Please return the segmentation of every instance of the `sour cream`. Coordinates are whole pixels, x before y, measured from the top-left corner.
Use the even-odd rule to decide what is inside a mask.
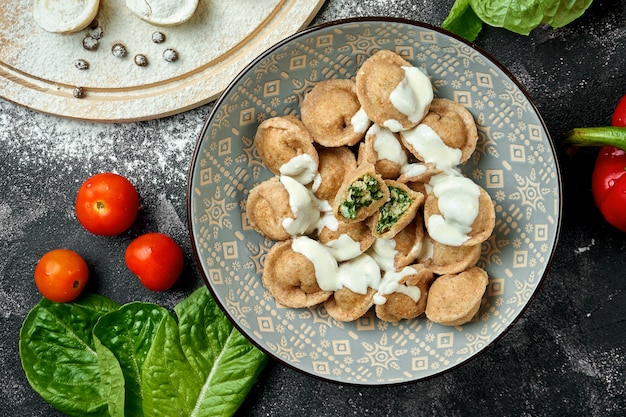
[[[357,257],[347,262],[341,263],[339,266],[337,277],[336,277],[338,285],[347,288],[356,293],[361,294],[366,294],[369,288],[378,289],[381,282],[381,272],[376,262],[370,256],[362,254]]]
[[[395,257],[397,253],[395,248],[396,242],[392,239],[379,239],[377,238],[367,252],[377,263],[382,271],[395,271]]]
[[[325,291],[334,291],[340,289],[341,285],[337,279],[339,267],[337,262],[328,249],[324,245],[317,241],[306,236],[301,236],[293,239],[292,246],[292,250],[303,255],[313,264],[317,282],[320,288]]]
[[[305,153],[296,156],[286,163],[282,165],[279,169],[281,175],[293,178],[302,184],[307,185],[313,181],[318,173],[318,164],[310,155]]]
[[[383,124],[384,127],[392,131],[393,132],[399,132],[405,129],[401,122],[397,120],[393,119],[387,119]]]
[[[364,109],[360,108],[351,119],[351,123],[355,132],[362,133],[366,132],[371,122]]]
[[[412,146],[415,150],[422,158],[424,162],[429,162],[434,163],[437,168],[444,169],[450,168],[460,164],[462,153],[460,149],[447,146],[438,134],[428,125],[422,123],[411,129],[401,133],[405,141]]]
[[[289,234],[293,236],[307,234],[315,230],[320,219],[321,213],[314,195],[302,184],[291,177],[282,175],[280,181],[288,192],[289,196],[289,203],[291,210],[294,214],[294,218],[286,218],[282,220],[282,225]]]
[[[396,163],[402,166],[406,165],[408,163],[408,159],[407,155],[396,136],[389,129],[383,128],[375,124],[368,129],[366,136],[374,136],[373,143],[373,147],[377,154],[379,160],[388,160]]]
[[[338,262],[349,260],[358,257],[362,252],[360,243],[355,241],[347,234],[341,234],[337,239],[327,242],[326,245],[331,253]]]
[[[410,66],[402,66],[405,74],[403,79],[390,94],[390,101],[396,109],[405,115],[411,122],[416,123],[423,119],[429,106],[434,97],[434,92],[429,78],[423,71],[416,67]]]
[[[410,178],[417,177],[427,172],[427,168],[426,165],[419,163],[410,163],[412,164],[407,164],[402,167],[401,172],[405,177]]]
[[[399,283],[402,279],[417,272],[414,268],[407,266],[398,272],[392,271],[387,271],[383,277],[377,292],[374,297],[374,303],[379,305],[384,304],[387,300],[385,296],[396,292],[404,294],[410,297],[413,301],[418,302],[421,296],[421,290],[416,286],[408,286]]]
[[[347,288],[358,294],[366,294],[369,288],[376,290],[373,301],[377,304],[384,304],[388,298],[384,296],[397,292],[403,293],[417,302],[421,295],[419,288],[414,286],[407,286],[399,283],[404,277],[417,273],[413,267],[406,267],[399,271],[395,271],[393,265],[389,263],[389,258],[393,261],[395,242],[378,239],[378,249],[359,254],[353,257],[349,257],[350,251],[356,252],[356,247],[351,244],[352,239],[345,235],[341,235],[334,245],[323,245],[318,241],[305,236],[295,237],[291,245],[294,251],[303,255],[313,264],[318,285],[324,291],[335,291],[342,288]],[[337,259],[337,249],[345,244],[346,253],[338,259],[348,257],[350,258],[342,262]]]
[[[427,227],[429,235],[435,240],[446,245],[459,246],[469,239],[468,235],[471,231],[471,227],[479,212],[479,206],[480,188],[471,179],[458,175],[448,173],[435,176],[431,179],[432,191],[438,199],[438,207],[441,214],[428,216]]]

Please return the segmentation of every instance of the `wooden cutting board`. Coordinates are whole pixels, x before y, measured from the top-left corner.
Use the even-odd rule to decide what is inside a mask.
[[[4,0],[0,13],[0,94],[3,98],[37,111],[74,119],[104,122],[123,122],[153,119],[178,113],[214,100],[240,71],[264,50],[307,25],[323,4],[325,0],[201,0],[193,19],[181,25],[172,27],[157,27],[138,18],[127,9],[124,0],[102,0],[98,15],[91,27],[70,35],[52,34],[41,29],[32,19],[32,1]],[[83,48],[83,39],[99,37],[97,49],[90,50]],[[122,59],[112,53],[113,44],[123,44],[128,54]],[[138,53],[146,57],[149,65],[139,66],[133,60]],[[164,58],[167,49],[176,51],[178,59],[172,62]],[[155,43],[152,37],[156,31],[165,35],[165,42]],[[88,62],[88,69],[76,68],[79,60]],[[75,91],[79,86],[85,94],[82,98],[75,98]]]

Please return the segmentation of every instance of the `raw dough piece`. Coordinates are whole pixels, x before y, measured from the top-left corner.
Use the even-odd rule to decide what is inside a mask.
[[[159,26],[173,26],[182,24],[191,18],[195,12],[200,0],[126,0],[126,5],[135,15],[151,24]]]
[[[83,29],[91,23],[99,10],[100,0],[35,0],[33,7],[33,17],[36,23],[43,29],[49,32],[64,34],[74,33]]]

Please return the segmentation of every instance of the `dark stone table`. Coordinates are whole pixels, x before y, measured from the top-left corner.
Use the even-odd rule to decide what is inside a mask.
[[[170,308],[204,283],[193,260],[186,222],[186,175],[195,142],[212,104],[159,120],[125,124],[101,124],[72,121],[40,114],[0,99],[0,373],[0,416],[60,416],[31,389],[21,368],[18,351],[18,333],[25,315],[41,299],[33,280],[34,265],[43,253],[57,247],[79,248],[90,265],[92,278],[87,289],[123,303],[134,300],[151,301]],[[560,150],[558,157],[562,171],[564,208],[561,234],[552,265],[535,299],[507,334],[480,355],[457,369],[418,383],[389,387],[354,387],[319,381],[271,360],[239,411],[237,416],[390,416],[413,415],[452,416],[496,415],[509,416],[618,416],[626,411],[626,235],[606,224],[591,200],[590,179],[596,149],[582,149],[572,158]],[[563,29],[539,28],[526,37],[500,29],[485,27],[475,43],[507,67],[528,91],[543,117],[557,148],[570,128],[608,124],[615,104],[626,91],[626,3],[622,1],[596,0],[584,16]],[[94,237],[77,225],[74,212],[74,194],[83,179],[96,172],[113,170],[128,176],[138,188],[144,207],[133,230],[114,238]],[[150,293],[125,269],[123,251],[133,237],[146,230],[167,232],[182,244],[187,260],[183,277],[169,293]],[[312,23],[319,23],[339,18],[372,15],[404,17],[440,26],[453,1],[401,0],[329,0]]]

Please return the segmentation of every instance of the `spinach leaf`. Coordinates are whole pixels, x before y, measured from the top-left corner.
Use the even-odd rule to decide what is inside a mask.
[[[142,405],[143,399],[141,373],[144,361],[149,351],[161,322],[171,315],[169,311],[155,304],[139,302],[133,302],[124,305],[117,310],[104,315],[100,318],[94,327],[93,331],[102,379],[102,383],[105,388],[111,415],[125,417],[143,416]]]
[[[19,344],[21,362],[27,378],[33,389],[55,408],[70,416],[108,416],[108,408],[100,380],[97,354],[91,330],[101,316],[119,308],[118,304],[106,298],[93,294],[89,294],[72,303],[54,303],[44,298],[28,314],[21,328]]]
[[[144,411],[145,415],[164,416],[184,415],[189,416],[232,416],[241,404],[266,363],[267,357],[238,332],[223,314],[206,287],[201,287],[175,307],[179,320],[178,328],[173,320],[165,320],[158,330],[152,347],[145,361],[143,370],[144,402]]]
[[[485,23],[495,27],[501,27],[516,33],[527,35],[535,28],[541,24],[546,24],[556,29],[565,26],[582,15],[591,4],[593,0],[456,0],[442,27],[466,38],[471,41],[478,35],[476,17]]]
[[[442,24],[442,28],[454,33],[470,41],[474,41],[482,29],[483,22],[476,14],[471,7],[468,0],[457,0],[454,4],[449,14]]]
[[[132,302],[122,306],[102,296],[90,295],[71,303],[53,303],[43,298],[26,317],[20,335],[20,354],[23,368],[32,387],[51,405],[70,416],[134,417],[153,416],[232,416],[238,409],[266,363],[268,358],[235,329],[203,286],[174,308],[179,320],[169,311],[153,303]]]

